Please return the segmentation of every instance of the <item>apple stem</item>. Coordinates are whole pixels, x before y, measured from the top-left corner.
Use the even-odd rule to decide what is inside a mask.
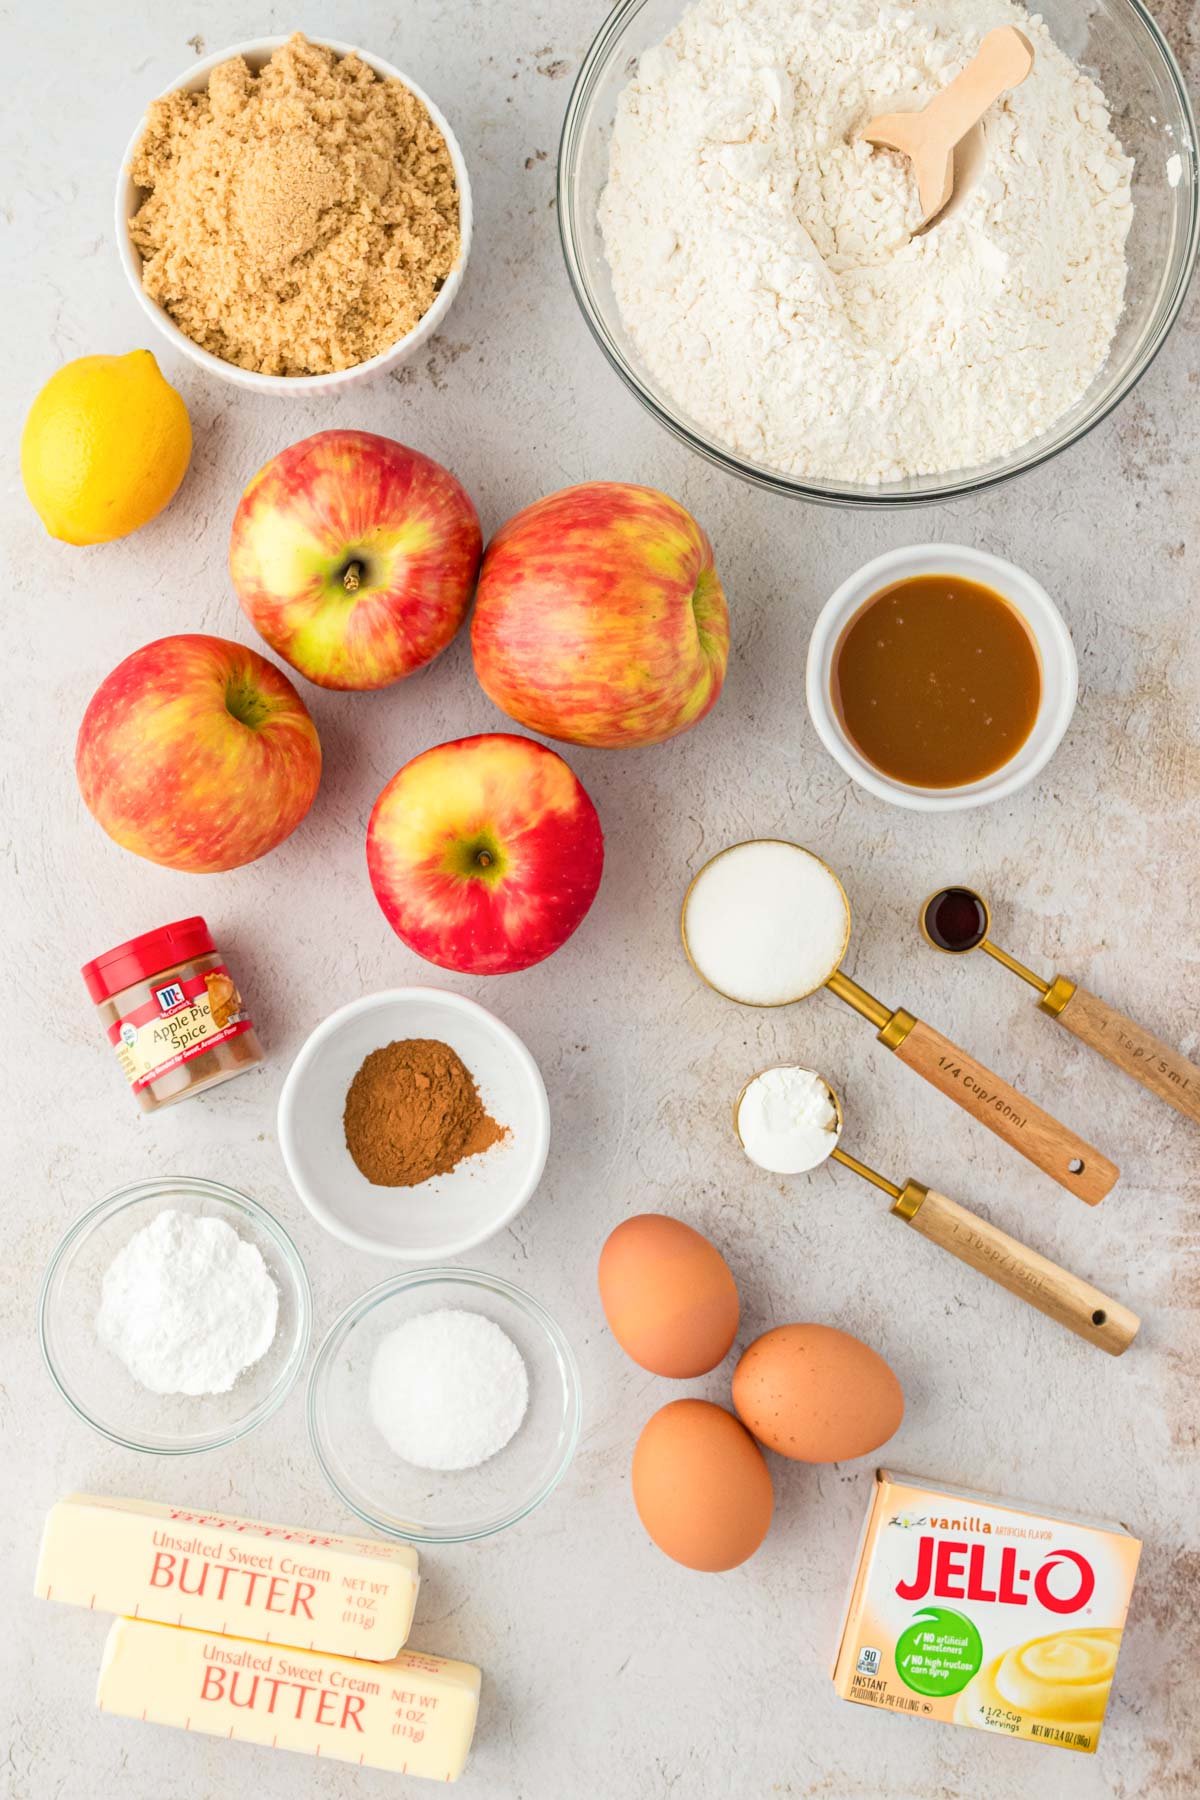
[[[363,565],[357,561],[352,561],[347,567],[343,575],[343,586],[348,593],[354,593],[358,591],[363,570]]]
[[[491,866],[493,859],[491,853],[485,850],[480,850],[477,854],[476,860],[479,867],[485,869]]]

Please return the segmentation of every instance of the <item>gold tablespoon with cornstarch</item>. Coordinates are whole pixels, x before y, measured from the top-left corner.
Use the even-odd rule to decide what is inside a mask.
[[[788,1174],[814,1169],[830,1157],[888,1195],[893,1202],[890,1211],[936,1245],[1090,1343],[1115,1357],[1122,1354],[1135,1337],[1141,1321],[1128,1308],[948,1197],[910,1179],[900,1186],[839,1147],[844,1117],[838,1094],[818,1072],[797,1066],[779,1065],[763,1070],[742,1088],[734,1107],[734,1128],[750,1161],[775,1173]],[[788,1129],[802,1112],[799,1128]]]
[[[927,942],[935,949],[955,956],[979,948],[1038,991],[1039,1008],[1079,1039],[1193,1122],[1200,1123],[1200,1068],[1137,1023],[1062,974],[1048,982],[989,940],[990,910],[982,896],[965,886],[940,889],[925,901],[920,912],[920,928]]]
[[[824,987],[872,1023],[880,1043],[944,1095],[1080,1199],[1094,1206],[1111,1190],[1120,1172],[1112,1161],[942,1035],[903,1008],[892,1010],[869,993],[840,969],[850,939],[850,902],[836,874],[814,852],[782,839],[759,839],[731,846],[710,859],[694,877],[684,898],[681,921],[684,949],[697,975],[723,997],[752,1006],[776,1006],[794,1003]]]

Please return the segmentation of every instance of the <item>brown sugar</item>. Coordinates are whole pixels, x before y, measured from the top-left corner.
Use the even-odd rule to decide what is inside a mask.
[[[143,259],[143,288],[197,344],[223,360],[266,374],[302,376],[350,368],[388,349],[422,319],[457,261],[460,245],[459,195],[449,148],[424,104],[401,82],[379,77],[355,54],[342,58],[296,33],[256,76],[240,56],[216,68],[202,93],[176,92],[152,104],[130,171],[145,196],[130,224],[131,240]]]
[[[485,1109],[472,1074],[454,1050],[439,1040],[409,1039],[394,1042],[367,1055],[348,1089],[344,1113],[345,1144],[360,1171],[374,1186],[412,1186],[454,1169],[460,1161],[483,1152],[509,1134]]]

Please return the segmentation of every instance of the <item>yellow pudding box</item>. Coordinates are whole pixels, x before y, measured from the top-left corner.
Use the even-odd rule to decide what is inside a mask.
[[[864,1528],[832,1679],[843,1699],[915,1717],[948,1722],[1086,1753],[1097,1749],[1142,1544],[1123,1527],[1074,1517],[880,1469]]]

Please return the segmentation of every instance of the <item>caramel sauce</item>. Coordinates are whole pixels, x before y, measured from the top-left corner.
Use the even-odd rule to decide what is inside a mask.
[[[845,731],[862,756],[889,778],[913,787],[945,789],[981,780],[1008,763],[1027,739],[1035,723],[1041,696],[1041,664],[1034,640],[1020,615],[1000,594],[979,583],[955,575],[931,574],[907,578],[884,588],[867,600],[845,627],[833,652],[831,699]]]

